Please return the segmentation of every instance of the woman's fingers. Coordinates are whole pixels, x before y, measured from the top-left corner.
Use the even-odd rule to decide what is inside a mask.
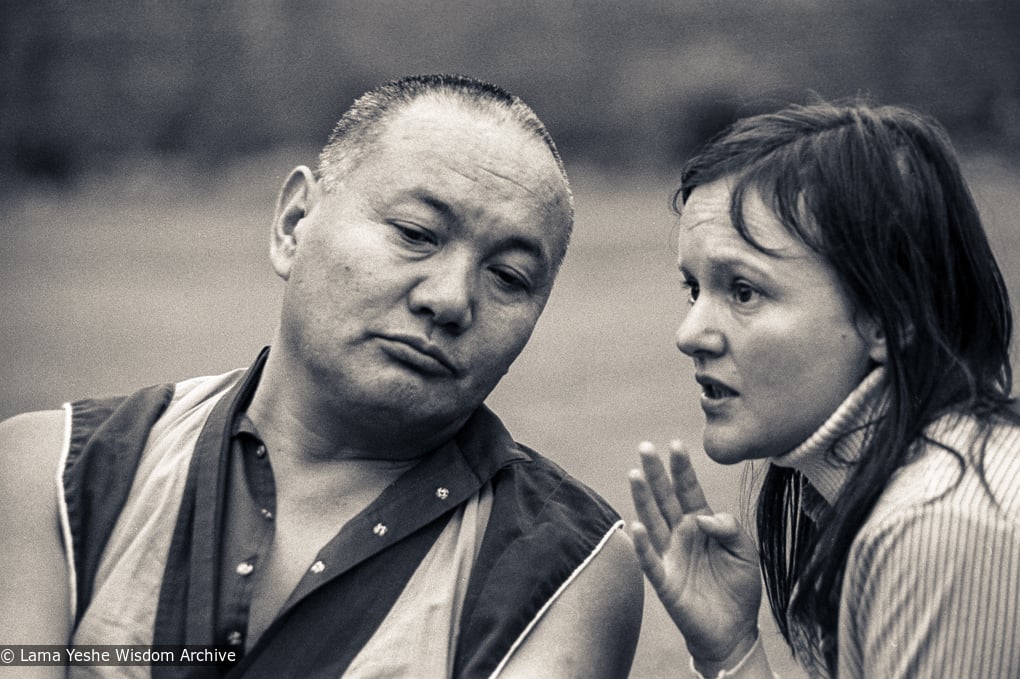
[[[714,538],[724,544],[728,544],[740,536],[740,527],[738,522],[735,517],[727,513],[720,513],[711,515],[704,515],[696,517],[699,528],[706,534]]]
[[[757,556],[755,547],[743,530],[739,522],[733,515],[725,513],[710,515],[701,515],[696,517],[696,521],[701,531],[716,540],[720,546],[731,554],[739,558],[757,563]]]
[[[663,516],[670,528],[674,527],[683,517],[683,511],[671,483],[670,478],[663,464],[652,443],[646,441],[639,444],[639,450],[644,476]]]
[[[647,545],[657,555],[663,554],[669,547],[673,531],[681,522],[686,514],[711,515],[711,511],[685,448],[681,442],[674,440],[670,445],[670,461],[671,473],[667,471],[653,444],[646,441],[639,445],[642,470],[632,470],[629,476],[632,497]]]
[[[631,527],[631,532],[639,561],[643,570],[656,592],[664,592],[666,585],[666,572],[659,551],[654,548],[650,540],[649,534],[643,524],[639,522],[632,522]]]
[[[635,469],[630,472],[629,477],[632,498],[639,521],[643,524],[642,528],[646,541],[650,541],[650,546],[658,554],[664,553],[668,547],[671,537],[671,528],[663,517],[657,502],[642,471]]]
[[[674,440],[670,445],[670,462],[672,477],[673,494],[682,512],[690,514],[711,514],[711,511],[690,460],[689,454],[681,442]]]

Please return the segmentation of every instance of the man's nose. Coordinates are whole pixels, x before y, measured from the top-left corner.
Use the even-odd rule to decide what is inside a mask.
[[[430,262],[428,267],[410,293],[410,304],[413,312],[430,316],[434,323],[455,334],[465,331],[472,323],[474,314],[476,277],[474,269],[466,259],[450,257],[439,261]]]
[[[677,328],[675,339],[677,348],[686,355],[693,357],[719,355],[725,350],[725,337],[715,317],[714,310],[708,300],[703,297],[694,302]]]

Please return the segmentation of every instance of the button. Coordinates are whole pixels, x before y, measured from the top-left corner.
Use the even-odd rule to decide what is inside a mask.
[[[318,574],[324,571],[326,565],[320,560],[315,561],[310,568],[310,571],[315,574]]]
[[[438,487],[435,492],[436,497],[442,500],[446,500],[449,496],[450,492],[448,488],[444,487]]]
[[[243,635],[240,631],[234,630],[229,633],[227,637],[227,641],[229,645],[234,646],[240,645],[243,641]]]
[[[380,537],[384,536],[388,531],[387,526],[381,523],[379,523],[374,526],[373,531],[374,534]]]
[[[236,566],[235,570],[237,574],[242,576],[246,576],[250,574],[254,571],[254,565],[249,562],[241,562]]]
[[[272,520],[273,518],[273,513],[269,510],[266,508],[262,508],[260,511],[261,515],[267,520]]]
[[[267,450],[264,444],[260,444],[256,449],[255,453],[258,458],[264,458],[267,454]]]

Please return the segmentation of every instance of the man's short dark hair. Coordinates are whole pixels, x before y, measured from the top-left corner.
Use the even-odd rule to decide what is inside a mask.
[[[338,121],[320,155],[316,175],[326,192],[334,191],[345,175],[355,169],[360,161],[371,151],[373,145],[385,127],[384,123],[416,100],[429,98],[452,101],[497,119],[514,123],[543,142],[552,154],[565,181],[566,175],[560,155],[549,133],[534,111],[518,97],[495,85],[465,76],[441,74],[408,76],[390,81],[371,90],[359,97]]]

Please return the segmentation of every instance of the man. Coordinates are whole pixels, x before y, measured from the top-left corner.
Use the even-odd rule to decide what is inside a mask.
[[[149,388],[124,399],[91,400],[11,419],[0,427],[2,535],[13,537],[0,556],[6,580],[0,608],[0,643],[199,644],[234,649],[242,659],[215,667],[155,667],[152,676],[394,676],[613,677],[627,674],[638,634],[643,588],[639,570],[616,514],[595,494],[538,454],[515,442],[482,403],[526,344],[549,295],[572,225],[571,199],[562,164],[545,128],[525,103],[493,86],[461,77],[420,76],[389,83],[363,96],[342,118],[321,155],[317,173],[298,166],[283,185],[272,228],[271,262],[287,286],[275,340],[249,370]],[[68,676],[92,676],[105,668],[74,667]],[[146,677],[150,668],[106,668]]]

